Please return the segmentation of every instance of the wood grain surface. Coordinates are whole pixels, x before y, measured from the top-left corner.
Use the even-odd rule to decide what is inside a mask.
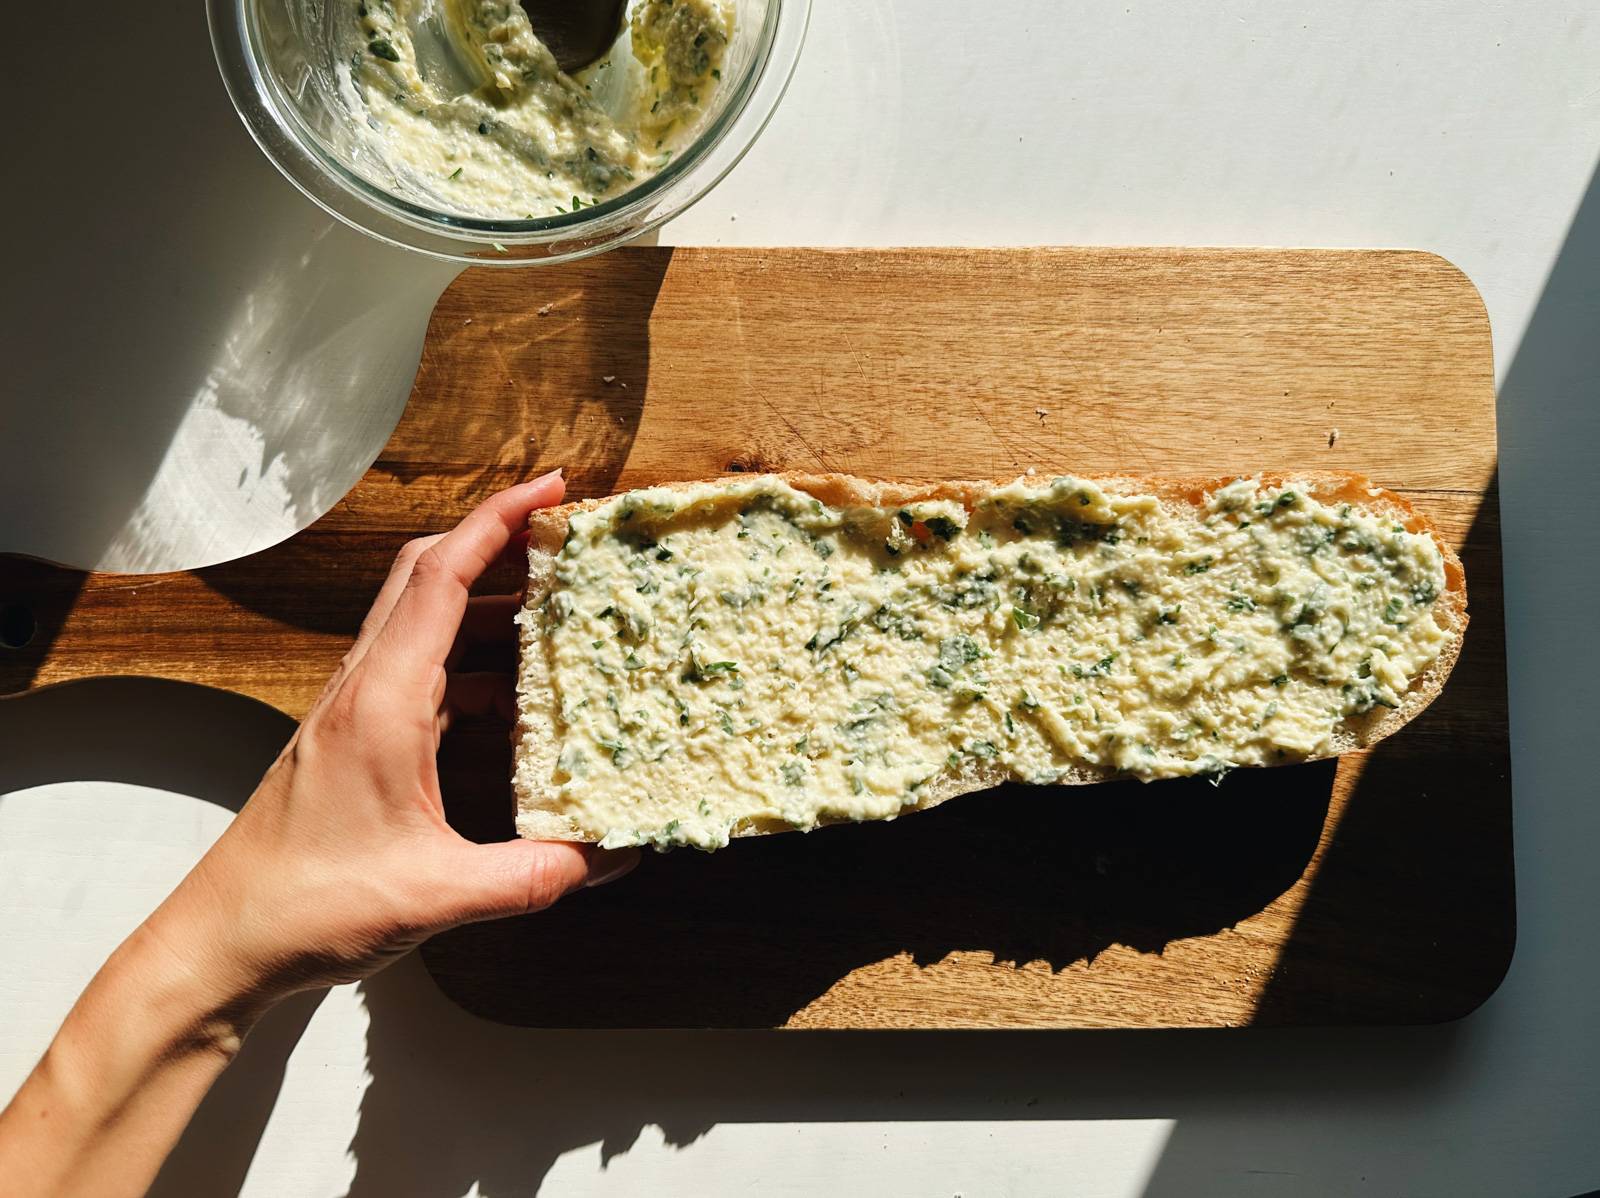
[[[1473,616],[1463,657],[1440,699],[1401,735],[1339,762],[1233,774],[1218,788],[1201,780],[1056,789],[1003,788],[897,822],[742,842],[721,853],[653,856],[630,878],[532,918],[460,930],[430,942],[423,955],[446,993],[486,1018],[533,1025],[883,1028],[1195,1026],[1431,1022],[1464,1015],[1499,984],[1514,944],[1508,750],[1491,351],[1485,310],[1470,281],[1437,256],[1403,251],[1132,250],[629,250],[537,272],[466,272],[438,302],[408,411],[363,481],[325,517],[289,542],[244,560],[188,573],[94,577],[16,558],[0,561],[0,694],[103,674],[149,674],[238,691],[300,716],[347,645],[394,552],[409,536],[447,526],[484,494],[561,464],[574,497],[731,470],[817,469],[896,478],[994,477],[1020,471],[1167,474],[1314,468],[1361,470],[1427,510],[1463,553]],[[447,742],[441,764],[453,821],[481,839],[509,834],[508,754],[502,729],[469,729]]]

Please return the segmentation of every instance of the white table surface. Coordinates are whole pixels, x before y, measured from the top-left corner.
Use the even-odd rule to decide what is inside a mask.
[[[333,1195],[708,1194],[1039,1195],[1570,1195],[1600,1185],[1600,806],[1588,754],[1595,740],[1600,416],[1600,11],[1588,0],[1359,2],[853,3],[819,0],[805,57],[783,109],[743,166],[661,238],[681,244],[1253,244],[1426,247],[1453,259],[1482,289],[1494,326],[1500,405],[1520,935],[1509,977],[1485,1007],[1458,1025],[1419,1030],[1004,1035],[558,1034],[497,1028],[453,1009],[411,959],[369,983],[294,1003],[263,1025],[212,1097],[157,1188],[167,1194]],[[195,0],[101,6],[92,33],[51,29],[56,52],[8,66],[4,207],[12,231],[0,339],[9,371],[0,398],[0,547],[101,568],[165,569],[232,557],[289,535],[334,502],[380,448],[405,399],[428,306],[453,272],[363,240],[313,209],[262,163],[222,97]],[[217,836],[288,728],[282,717],[250,703],[148,682],[90,683],[0,706],[0,1097],[19,1083],[97,962]]]

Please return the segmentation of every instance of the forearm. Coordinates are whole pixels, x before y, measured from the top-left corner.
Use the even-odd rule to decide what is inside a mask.
[[[0,1118],[0,1189],[9,1195],[143,1195],[208,1089],[236,1052],[246,1027],[231,996],[204,980],[176,946],[165,943],[149,924],[140,927],[115,953],[82,994],[41,1061]]]

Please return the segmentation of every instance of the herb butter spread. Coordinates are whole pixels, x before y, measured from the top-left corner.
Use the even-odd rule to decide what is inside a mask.
[[[616,196],[659,171],[694,134],[721,79],[723,56],[733,30],[732,12],[722,0],[642,0],[634,6],[626,38],[632,53],[616,53],[574,78],[562,72],[516,0],[352,0],[346,101],[365,123],[370,150],[409,198],[450,211],[493,218],[528,219],[577,210]],[[459,65],[455,71],[428,71],[427,64],[439,40]],[[436,3],[442,14],[442,36],[422,31],[440,27],[432,15]],[[463,93],[458,75],[482,82]]]
[[[528,651],[543,653],[555,722],[554,775],[541,780],[553,808],[601,843],[718,846],[745,829],[891,817],[918,802],[919,790],[977,760],[1038,784],[1086,769],[1156,779],[1323,756],[1346,721],[1391,706],[1453,639],[1435,608],[1447,580],[1438,544],[1377,511],[1320,502],[1303,492],[1241,479],[1189,503],[1115,492],[1075,478],[1019,481],[990,491],[970,508],[942,498],[891,508],[834,508],[770,475],[685,488],[635,491],[573,515],[546,594],[532,594],[520,618]]]

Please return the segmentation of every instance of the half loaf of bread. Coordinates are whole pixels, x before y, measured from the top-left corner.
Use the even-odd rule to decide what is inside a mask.
[[[526,598],[518,617],[521,651],[514,785],[519,833],[530,838],[716,848],[737,837],[913,812],[1010,780],[1061,785],[1124,777],[1156,779],[1315,759],[1366,746],[1400,729],[1440,692],[1460,651],[1468,616],[1462,564],[1427,519],[1399,496],[1352,474],[1309,473],[1190,479],[1040,477],[914,485],[831,475],[747,475],[658,487],[533,513]]]

